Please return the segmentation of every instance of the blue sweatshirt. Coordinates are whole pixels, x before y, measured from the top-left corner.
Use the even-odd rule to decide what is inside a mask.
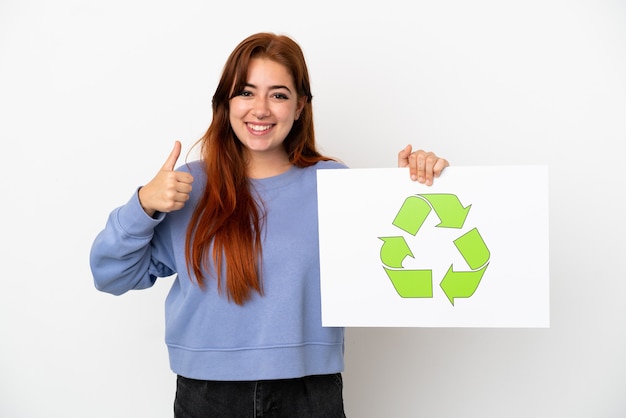
[[[98,234],[91,249],[90,261],[96,289],[118,295],[130,290],[150,288],[157,279],[176,274],[165,303],[166,337],[171,368],[174,373],[190,378],[205,380],[255,380],[293,378],[308,375],[343,372],[344,328],[321,327],[320,275],[316,169],[345,167],[338,162],[321,162],[305,169],[293,167],[283,174],[271,178],[249,180],[267,210],[263,234],[262,280],[264,295],[252,292],[252,298],[242,306],[229,302],[225,293],[218,294],[216,280],[208,276],[203,290],[189,277],[184,254],[186,230],[192,213],[203,191],[206,181],[202,163],[197,161],[181,166],[180,171],[189,171],[194,177],[193,191],[184,209],[152,218],[143,212],[136,192],[128,203],[112,211],[103,231]]]

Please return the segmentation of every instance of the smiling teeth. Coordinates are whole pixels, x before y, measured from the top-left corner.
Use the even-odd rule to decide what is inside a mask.
[[[251,129],[258,132],[263,131],[265,131],[271,128],[271,125],[249,125]]]

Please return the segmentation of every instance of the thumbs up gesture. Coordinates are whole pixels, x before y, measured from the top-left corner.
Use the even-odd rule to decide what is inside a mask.
[[[139,199],[142,207],[149,216],[153,216],[157,212],[163,212],[165,213],[180,210],[189,199],[189,195],[192,189],[193,177],[190,173],[174,171],[176,164],[181,152],[181,143],[177,140],[172,151],[159,171],[153,179],[139,190]]]

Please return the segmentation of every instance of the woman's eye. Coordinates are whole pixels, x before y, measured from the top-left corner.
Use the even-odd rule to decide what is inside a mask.
[[[282,93],[275,93],[274,96],[274,98],[282,100],[287,100],[288,98],[288,96]]]
[[[251,92],[247,90],[244,90],[240,92],[239,95],[245,97],[249,97],[253,94]]]

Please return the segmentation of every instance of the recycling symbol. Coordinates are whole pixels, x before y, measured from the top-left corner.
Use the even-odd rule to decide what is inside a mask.
[[[455,194],[422,194],[409,196],[403,203],[392,224],[401,230],[413,236],[417,235],[430,213],[434,211],[440,222],[435,228],[445,228],[462,229],[471,206],[464,207]],[[489,264],[490,253],[477,228],[473,228],[452,241],[468,266],[459,270],[452,263],[439,284],[453,307],[455,298],[469,298],[474,294]],[[383,267],[398,294],[403,298],[433,298],[433,269],[405,269],[402,264],[407,256],[415,258],[404,237],[400,236],[379,237],[383,242],[380,252]]]

